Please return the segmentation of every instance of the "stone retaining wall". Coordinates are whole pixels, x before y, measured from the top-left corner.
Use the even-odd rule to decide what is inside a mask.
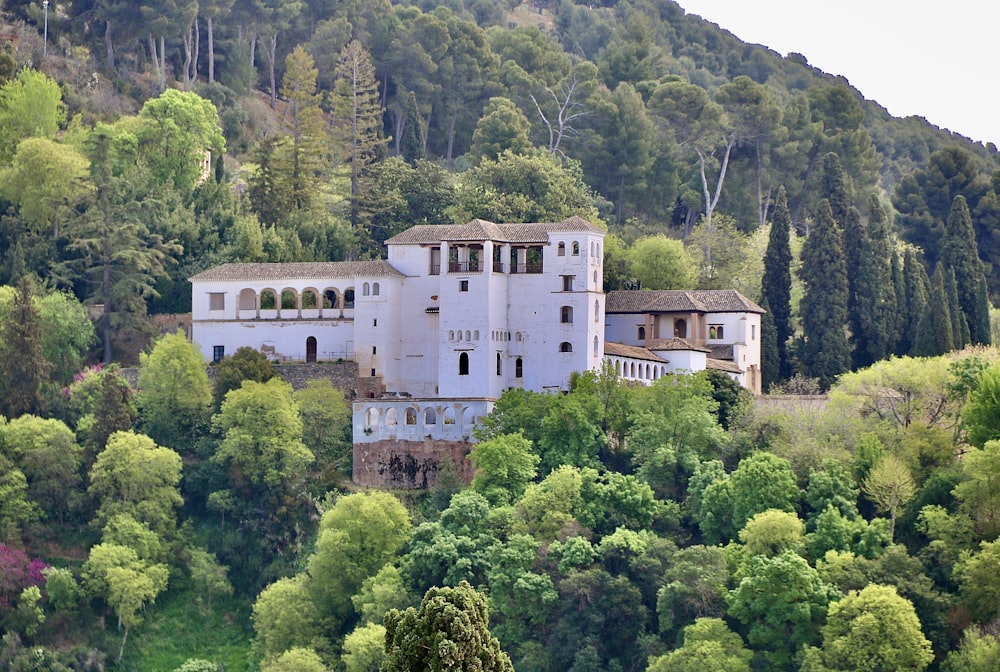
[[[422,442],[416,441],[387,440],[354,445],[352,479],[356,484],[366,487],[397,489],[426,489],[438,485],[438,466],[446,459],[451,461],[464,484],[471,483],[473,472],[472,463],[466,458],[473,445],[467,442],[453,442],[428,439]]]

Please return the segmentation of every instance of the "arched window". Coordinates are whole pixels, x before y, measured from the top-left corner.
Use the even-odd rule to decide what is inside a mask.
[[[557,248],[557,255],[560,256],[565,256],[566,248],[565,243],[563,242],[559,242]]]
[[[417,411],[415,408],[409,407],[405,409],[405,425],[417,425]]]
[[[364,282],[362,288],[362,295],[365,296],[369,296],[370,292],[370,287],[368,282]]]
[[[365,414],[365,427],[371,427],[376,426],[378,423],[379,410],[376,408],[368,408]]]
[[[595,243],[591,240],[590,247],[590,253],[592,257],[596,256],[595,251]]]
[[[579,256],[580,252],[580,247],[579,242],[575,241],[572,244],[572,255],[575,256]]]
[[[246,288],[240,291],[238,301],[238,310],[255,310],[256,306],[256,294],[253,289]]]
[[[385,424],[388,426],[394,426],[398,424],[398,414],[395,408],[391,408],[386,411],[386,417]]]
[[[515,378],[523,378],[523,365],[522,358],[515,358]]]
[[[599,323],[600,313],[600,305],[599,300],[595,300],[594,305],[594,321]]]
[[[449,407],[444,410],[443,417],[443,424],[448,425],[454,425],[456,422],[456,413],[453,407]]]
[[[343,292],[344,306],[345,309],[353,309],[355,306],[355,292],[354,288],[349,288]]]
[[[313,309],[318,308],[316,291],[311,289],[307,289],[303,291],[301,298],[303,309]]]
[[[646,339],[646,331],[644,326],[639,326],[638,328],[638,332],[637,336],[638,340],[643,341]]]
[[[466,329],[465,334],[465,340],[471,342],[472,338],[471,337],[471,331]]]
[[[559,351],[565,353],[569,353],[573,351],[571,342],[562,342],[559,347]]]
[[[459,358],[459,375],[469,375],[469,358],[468,353],[462,352]]]
[[[598,336],[595,336],[593,342],[593,356],[598,358],[599,354],[599,340]]]
[[[282,291],[281,298],[281,309],[293,309],[297,308],[298,295],[293,289],[286,289]]]
[[[622,372],[621,367],[621,361],[619,360],[615,360],[615,371],[616,375],[620,376]]]
[[[436,424],[436,413],[434,408],[426,408],[424,414],[424,425],[432,425]]]
[[[515,341],[520,342],[522,341],[522,333],[518,331],[519,332],[515,332]]]
[[[593,280],[595,287],[597,287],[599,282],[598,277],[598,272],[595,270],[593,273]]]
[[[448,337],[450,341],[454,340],[455,336],[454,330],[449,330],[449,335]]]
[[[474,330],[473,335],[473,340],[478,341],[480,337],[480,335],[479,330]]]
[[[496,354],[496,375],[501,377],[502,373],[502,360],[501,355],[498,351]]]
[[[261,293],[261,309],[268,310],[272,310],[277,307],[276,300],[276,292],[272,289],[264,289]]]
[[[636,367],[635,362],[631,362],[629,365],[629,377],[634,378],[636,377]]]
[[[372,286],[372,295],[375,296],[379,296],[380,294],[380,285],[378,282],[374,282]]]
[[[324,292],[324,308],[329,308],[333,309],[338,308],[338,302],[337,291],[334,289],[326,289]]]
[[[570,306],[562,306],[560,310],[560,322],[566,324],[573,323],[573,308]]]
[[[306,363],[315,363],[317,360],[317,340],[313,335],[306,338]]]
[[[679,338],[687,338],[687,325],[686,320],[682,319],[678,319],[674,321],[674,337]]]

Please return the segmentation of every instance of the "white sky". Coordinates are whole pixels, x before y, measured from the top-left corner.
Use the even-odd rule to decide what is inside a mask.
[[[785,56],[790,52],[802,53],[811,65],[833,75],[842,75],[869,100],[878,102],[896,117],[922,116],[931,123],[978,141],[1000,143],[1000,3],[990,0],[726,0],[676,0],[690,14],[697,14],[749,43],[762,44]]]

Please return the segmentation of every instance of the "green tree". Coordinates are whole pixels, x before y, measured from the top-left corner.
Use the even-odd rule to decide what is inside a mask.
[[[158,446],[148,437],[130,432],[117,432],[110,437],[105,448],[98,456],[91,470],[89,492],[99,499],[97,519],[102,525],[118,514],[126,514],[145,524],[162,537],[170,538],[176,525],[175,508],[184,504],[178,488],[181,476],[181,457],[171,449]]]
[[[628,255],[632,272],[643,289],[690,289],[695,286],[696,272],[694,261],[681,242],[661,234],[640,239],[633,244]]]
[[[399,570],[391,564],[386,564],[376,574],[364,580],[359,591],[350,598],[353,605],[362,622],[380,624],[385,614],[393,608],[404,609],[414,603],[415,599],[406,588],[403,578]]]
[[[381,135],[381,123],[382,111],[374,69],[369,54],[358,40],[352,40],[342,49],[337,67],[334,91],[331,103],[336,115],[335,131],[346,145],[346,160],[350,167],[351,183],[351,224],[356,231],[361,225],[361,207],[364,195],[362,191],[364,181],[372,164],[379,158],[387,141]]]
[[[1000,532],[1000,491],[997,486],[1000,481],[1000,440],[990,440],[985,443],[982,449],[971,448],[961,462],[963,478],[954,488],[953,495],[959,502],[961,511],[973,519],[975,531],[984,538],[993,540]]]
[[[288,101],[286,117],[292,141],[290,188],[294,206],[300,209],[308,207],[312,200],[317,177],[325,171],[328,163],[327,154],[328,139],[325,120],[320,105],[321,95],[317,93],[317,81],[318,71],[311,56],[299,45],[287,56],[281,92],[284,99]]]
[[[454,190],[451,177],[443,168],[429,161],[418,159],[411,164],[399,157],[391,157],[372,166],[369,177],[372,188],[366,193],[365,210],[372,214],[368,232],[372,239],[380,245],[389,238],[412,226],[420,224],[434,224],[449,221],[448,210],[454,203]]]
[[[0,454],[0,532],[6,540],[19,541],[21,537],[21,529],[23,525],[37,521],[40,517],[41,512],[36,504],[28,498],[28,484],[23,472],[4,456]]]
[[[282,578],[267,586],[259,595],[253,605],[252,620],[256,636],[254,647],[266,659],[279,655],[283,652],[296,647],[315,648],[325,648],[326,643],[318,609],[314,600],[307,575],[301,574],[291,578]]]
[[[894,534],[896,518],[902,509],[906,506],[916,493],[916,488],[909,470],[899,458],[891,454],[883,457],[866,476],[861,485],[863,492],[875,503],[877,510],[890,513],[890,539]]]
[[[294,397],[299,409],[303,425],[303,443],[315,455],[318,466],[325,471],[335,469],[346,475],[350,473],[352,452],[351,427],[352,408],[344,393],[334,387],[329,378],[309,380],[304,388],[295,391]]]
[[[795,475],[789,462],[783,458],[767,452],[759,452],[741,461],[736,470],[731,474],[730,483],[733,504],[732,523],[736,530],[742,529],[748,520],[757,514],[772,509],[789,512],[796,512],[801,494],[798,488]]]
[[[431,588],[424,597],[419,609],[393,610],[385,617],[386,637],[386,658],[381,668],[385,672],[405,672],[418,669],[451,669],[465,671],[479,670],[485,672],[514,671],[508,655],[502,651],[498,640],[490,634],[486,597],[477,592],[465,581],[456,588]]]
[[[651,659],[646,672],[749,672],[753,653],[745,648],[742,638],[730,630],[721,618],[698,618],[694,624],[686,627],[682,646],[663,656]]]
[[[344,644],[344,652],[341,658],[347,672],[373,672],[379,669],[385,658],[385,627],[380,623],[367,623],[358,627],[345,637]]]
[[[816,571],[800,556],[789,550],[775,557],[756,556],[751,559],[745,577],[729,595],[729,616],[743,624],[747,633],[747,640],[768,669],[789,669],[793,659],[801,647],[818,642],[821,627],[829,603],[839,597],[838,591],[822,581]]]
[[[47,517],[61,525],[79,503],[77,488],[81,480],[82,452],[72,431],[61,420],[45,419],[28,415],[23,415],[0,427],[0,437],[4,453],[16,460],[27,480],[29,498],[38,505]]]
[[[0,324],[0,414],[12,418],[27,413],[39,414],[43,408],[42,385],[46,382],[53,367],[44,357],[42,347],[42,328],[40,316],[34,300],[34,290],[31,278],[23,274],[19,281],[10,316]]]
[[[945,672],[990,672],[1000,666],[1000,640],[994,635],[976,626],[971,626],[964,631],[960,646],[950,652],[943,663],[942,668]]]
[[[596,466],[599,462],[599,454],[606,439],[599,426],[594,421],[595,416],[586,400],[574,395],[567,395],[554,399],[541,423],[541,434],[538,441],[538,449],[541,456],[540,465],[543,473],[547,473],[562,465],[571,465],[579,467]]]
[[[717,546],[694,545],[677,551],[671,558],[664,572],[662,585],[657,594],[657,610],[660,632],[666,634],[674,633],[681,627],[701,618],[720,618],[726,611],[727,585],[731,579],[724,550]]]
[[[149,352],[140,354],[139,390],[136,399],[140,414],[140,426],[157,443],[190,452],[195,441],[204,429],[211,401],[211,395],[204,358],[198,346],[191,343],[181,331],[161,337]]]
[[[917,252],[913,248],[907,247],[904,253],[902,274],[904,290],[900,318],[900,332],[896,348],[897,354],[904,355],[911,354],[917,339],[921,334],[919,322],[924,314],[929,298],[929,280],[924,266],[917,257]]]
[[[188,568],[192,581],[198,589],[198,602],[204,595],[207,612],[212,613],[212,599],[214,595],[229,595],[233,594],[233,588],[227,577],[227,567],[219,564],[214,553],[211,553],[200,548],[192,548],[188,550],[189,556]]]
[[[215,381],[212,390],[212,397],[213,407],[218,410],[227,394],[232,390],[237,389],[247,380],[264,383],[276,375],[270,361],[264,353],[249,347],[245,346],[239,348],[231,355],[223,358],[215,367]]]
[[[787,550],[800,553],[804,550],[805,525],[794,513],[771,509],[754,515],[739,532],[739,539],[744,545],[744,551],[750,556],[758,555],[775,556]]]
[[[41,328],[42,351],[45,359],[53,365],[53,379],[64,384],[70,383],[75,375],[83,368],[83,364],[96,340],[93,324],[85,307],[69,292],[52,291],[36,299]]]
[[[482,158],[496,160],[503,152],[508,150],[515,154],[526,154],[532,147],[529,137],[530,124],[522,111],[510,99],[501,97],[492,97],[487,104],[473,134],[469,153],[475,162]]]
[[[953,272],[956,280],[959,308],[965,316],[969,326],[971,342],[975,344],[989,344],[991,340],[989,324],[989,306],[985,296],[980,294],[980,285],[985,282],[986,276],[979,254],[968,205],[964,196],[958,194],[954,199],[948,216],[945,234],[940,253],[940,262]]]
[[[240,388],[228,392],[219,413],[213,418],[213,427],[222,438],[213,459],[227,467],[234,482],[248,482],[251,489],[277,487],[300,478],[315,458],[302,442],[302,422],[292,395],[291,385],[278,378],[274,378],[265,383],[245,381]]]
[[[859,591],[852,591],[846,596],[830,605],[826,624],[823,628],[823,641],[820,653],[825,670],[878,671],[924,670],[934,658],[930,643],[922,633],[920,622],[911,603],[899,595],[894,587],[872,584]]]
[[[869,215],[867,225],[861,222],[853,235],[845,230],[845,245],[850,283],[849,321],[853,346],[854,369],[863,368],[888,357],[893,352],[896,336],[898,307],[892,280],[890,261],[893,257],[892,242],[889,237],[886,214],[877,198],[872,196],[869,206]],[[847,241],[852,238],[856,240],[850,247]]]
[[[791,232],[791,221],[784,186],[778,188],[772,216],[767,250],[764,259],[764,273],[762,281],[762,297],[773,320],[774,324],[778,357],[777,377],[765,382],[769,384],[791,376],[791,366],[788,357],[787,344],[792,335],[791,312],[791,267],[792,257],[790,236]]]
[[[22,140],[34,137],[53,138],[65,120],[65,110],[61,97],[61,91],[57,82],[41,72],[30,68],[22,68],[14,78],[6,81],[0,88],[0,159],[0,163],[8,164]]]
[[[801,355],[807,375],[818,378],[823,389],[829,388],[840,374],[848,370],[850,365],[850,349],[844,329],[847,319],[848,280],[843,251],[843,233],[833,215],[830,202],[824,199],[819,206],[816,219],[811,228],[802,253],[802,264],[798,272],[806,288],[799,307],[804,339]]]
[[[285,651],[273,658],[265,661],[261,666],[261,672],[326,672],[329,670],[318,653],[310,649],[299,647],[295,647]]]
[[[503,435],[476,444],[469,456],[475,468],[475,474],[471,488],[484,495],[494,505],[510,504],[520,498],[528,484],[534,479],[540,458],[532,452],[531,442],[520,434]]]
[[[137,417],[137,409],[135,408],[134,393],[131,387],[115,366],[102,370],[99,392],[93,408],[92,419],[87,436],[88,444],[95,453],[104,449],[110,436],[116,432],[131,430]]]
[[[358,592],[366,579],[377,574],[379,570],[392,560],[409,538],[411,525],[408,513],[398,499],[387,492],[355,493],[341,498],[322,518],[315,552],[309,561],[309,572],[312,582],[312,591],[323,615],[332,617],[339,626],[345,623],[353,614],[352,596]]]

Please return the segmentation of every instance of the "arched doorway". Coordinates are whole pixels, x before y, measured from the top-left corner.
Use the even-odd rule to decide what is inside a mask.
[[[306,339],[306,363],[315,363],[317,360],[317,341],[315,337],[311,336]]]

